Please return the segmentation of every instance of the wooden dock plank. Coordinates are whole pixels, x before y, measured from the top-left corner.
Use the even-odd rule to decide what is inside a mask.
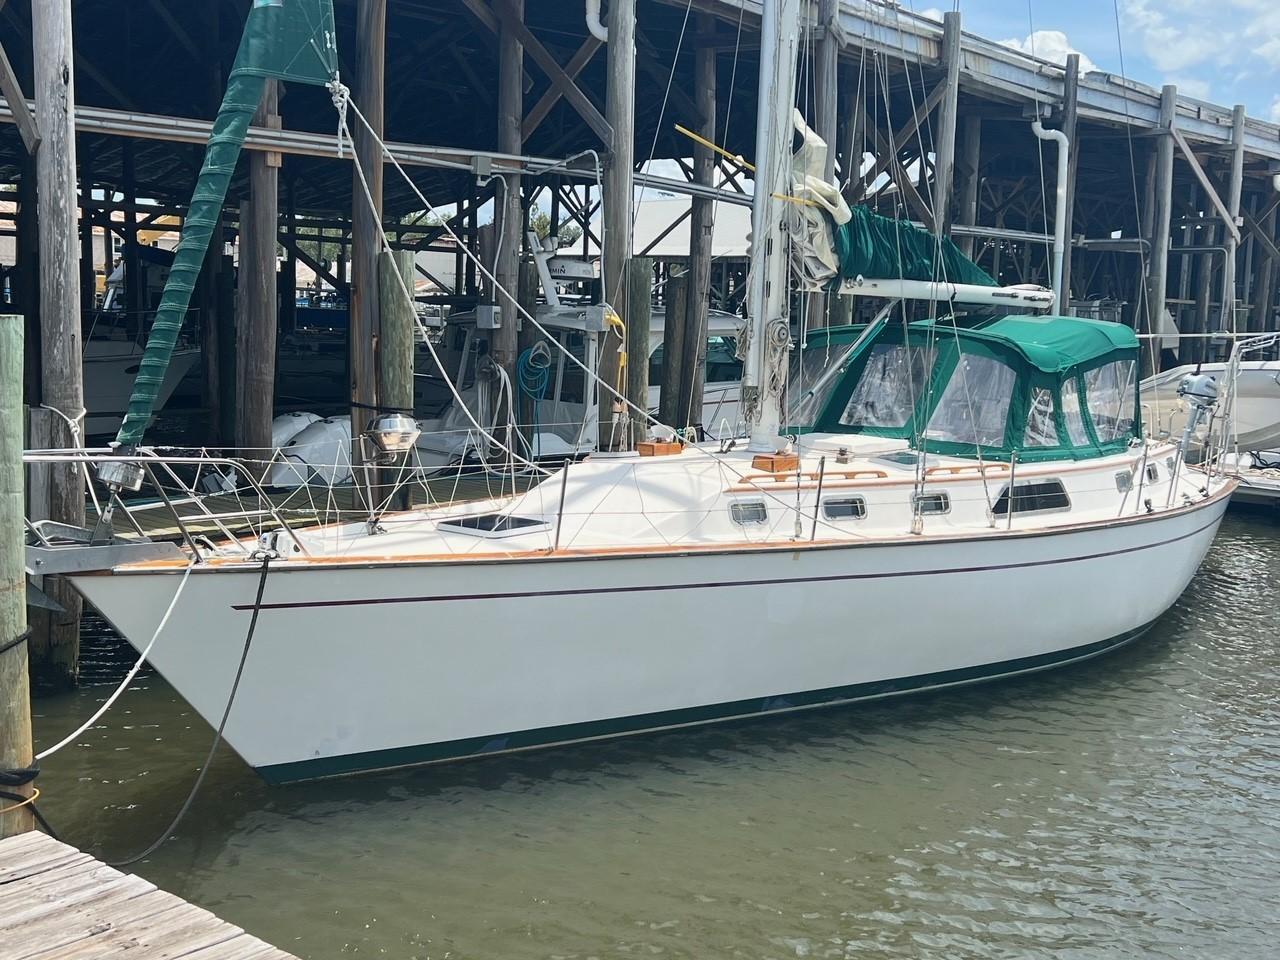
[[[125,874],[43,834],[31,833],[0,842],[0,960],[105,960],[126,955],[133,960],[287,960],[295,959],[207,911],[159,889],[140,877]]]
[[[125,878],[92,890],[70,895],[58,901],[38,903],[5,918],[5,925],[0,931],[5,939],[7,949],[19,949],[17,956],[27,956],[20,950],[25,946],[29,954],[36,948],[68,943],[91,935],[104,924],[109,924],[114,911],[129,905],[134,910],[156,912],[169,906],[168,901],[160,899],[161,892],[147,886],[140,878]]]
[[[124,954],[156,960],[160,958],[184,958],[200,950],[223,944],[246,936],[240,929],[224,922],[213,915],[165,894],[175,901],[173,909],[131,922],[115,922],[111,928],[95,934],[72,946],[44,951],[30,956],[28,960],[93,960]]]
[[[217,945],[201,949],[189,954],[185,960],[291,960],[289,955],[266,943],[246,934]]]
[[[104,887],[119,880],[121,874],[91,859],[62,870],[55,870],[33,876],[23,883],[0,887],[0,918],[5,918],[15,909],[42,901],[63,899],[82,890]],[[4,921],[0,919],[0,930]]]

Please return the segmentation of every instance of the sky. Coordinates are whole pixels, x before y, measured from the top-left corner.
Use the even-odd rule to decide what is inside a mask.
[[[900,0],[900,7],[941,20],[942,10],[960,9],[965,31],[1007,43],[1048,60],[1063,62],[1068,52],[1081,52],[1083,70],[1091,66],[1157,87],[1167,83],[1176,84],[1181,94],[1228,106],[1243,102],[1250,116],[1280,122],[1280,0],[953,0],[932,4],[918,0]],[[1119,38],[1116,27],[1117,8],[1120,22]]]

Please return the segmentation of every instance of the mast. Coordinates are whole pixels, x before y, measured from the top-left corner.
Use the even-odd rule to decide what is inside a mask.
[[[782,227],[783,205],[774,195],[790,195],[789,157],[795,94],[795,78],[799,39],[800,0],[764,0],[762,12],[759,86],[757,116],[756,171],[752,211],[752,260],[748,299],[750,338],[743,380],[743,397],[750,422],[749,451],[773,452],[779,448],[781,364],[785,365],[786,351],[769,345],[770,335],[790,337],[786,319],[789,311],[789,268]]]

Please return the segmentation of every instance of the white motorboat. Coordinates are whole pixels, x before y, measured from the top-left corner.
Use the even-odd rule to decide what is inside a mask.
[[[91,338],[85,341],[83,366],[84,400],[86,410],[85,431],[90,435],[110,433],[119,427],[127,408],[143,353],[143,346],[132,340]],[[199,349],[183,347],[175,350],[157,398],[156,409],[163,408],[177,387],[199,360]]]
[[[431,507],[296,530],[267,502],[260,537],[36,547],[47,572],[62,572],[211,724],[228,714],[225,738],[246,761],[272,782],[332,775],[736,718],[756,717],[1019,674],[1094,657],[1138,637],[1178,599],[1210,546],[1236,482],[1212,470],[1187,467],[1179,445],[1142,436],[1135,382],[1139,343],[1129,327],[1075,318],[1011,316],[978,322],[875,323],[831,332],[798,366],[802,380],[787,385],[788,245],[820,243],[823,230],[853,229],[834,186],[793,178],[787,154],[800,33],[798,0],[766,0],[763,9],[749,337],[742,391],[747,440],[687,445],[665,438],[566,465],[523,493],[466,507]],[[938,300],[1000,299],[1000,290],[973,267],[971,284],[948,284],[930,276],[904,278]],[[786,209],[777,196],[831,202],[832,223],[811,219],[783,242]],[[392,455],[412,447],[411,421],[393,416],[369,440]],[[1216,404],[1212,381],[1199,377],[1184,386],[1202,416]],[[818,280],[834,258],[820,250],[804,259],[806,282]],[[806,412],[782,433],[784,391]],[[920,256],[952,247],[931,237],[917,243]],[[853,250],[868,234],[842,238]]]
[[[1234,423],[1234,445],[1245,451],[1263,451],[1280,447],[1280,360],[1240,360],[1233,388],[1235,396]],[[1218,362],[1176,367],[1142,380],[1141,397],[1143,417],[1152,433],[1162,431],[1171,436],[1181,436],[1189,413],[1188,403],[1177,394],[1178,387],[1185,377],[1199,373],[1210,375],[1222,382],[1228,374],[1228,363]]]
[[[429,472],[479,458],[487,443],[471,416],[492,432],[502,428],[495,418],[504,407],[499,395],[505,390],[519,391],[521,407],[531,415],[531,422],[519,424],[530,458],[536,461],[577,458],[595,449],[598,433],[598,391],[593,376],[597,364],[599,330],[593,329],[586,307],[540,305],[536,316],[557,348],[541,350],[544,366],[539,370],[522,360],[517,385],[506,385],[483,360],[489,351],[489,331],[479,327],[472,311],[452,315],[436,349],[441,363],[468,410],[458,406],[449,385],[440,375],[419,371],[415,379],[415,408],[437,412],[417,422],[421,432],[411,462],[414,467]],[[350,416],[320,417],[292,412],[277,417],[273,425],[273,445],[278,451],[265,476],[268,485],[283,488],[351,482]],[[742,362],[735,354],[742,318],[716,309],[709,311],[701,421],[706,435],[718,440],[742,435],[743,425],[739,411]],[[653,309],[648,360],[650,413],[657,413],[662,372],[665,310],[660,306]],[[418,367],[429,369],[437,365],[419,346]],[[574,364],[574,359],[587,368],[591,376]]]

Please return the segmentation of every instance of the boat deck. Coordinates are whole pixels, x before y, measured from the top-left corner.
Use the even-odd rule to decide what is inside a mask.
[[[66,960],[127,954],[135,960],[178,960],[295,960],[292,956],[170,893],[164,892],[142,878],[117,871],[85,853],[40,833],[32,832],[0,841],[0,960],[27,960],[35,957]]]
[[[267,491],[267,496],[276,510],[295,528],[362,517],[366,515],[361,491],[351,485],[323,488]],[[271,519],[245,513],[262,507],[255,492],[202,495],[198,504],[192,498],[174,499],[173,504],[187,529],[193,535],[219,536],[221,529],[207,514],[218,516],[221,523],[237,536],[250,535],[254,529],[272,525]],[[520,476],[510,477],[478,474],[445,477],[405,486],[409,506],[446,506],[493,498],[501,493],[523,492],[533,481],[530,477]],[[128,505],[132,521],[118,510],[112,519],[115,534],[126,538],[137,534],[134,524],[149,538],[157,540],[182,538],[170,507],[158,498]],[[89,504],[89,516],[93,517],[93,507]]]

